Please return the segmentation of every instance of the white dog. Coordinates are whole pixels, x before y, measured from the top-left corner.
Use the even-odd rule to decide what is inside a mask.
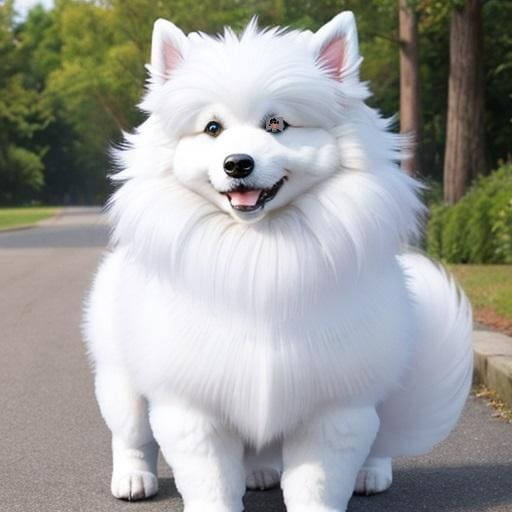
[[[112,493],[119,498],[140,499],[157,493],[156,460],[159,446],[171,467],[187,512],[242,512],[244,488],[264,488],[281,483],[288,512],[344,512],[353,492],[372,494],[387,489],[392,481],[391,457],[426,452],[453,429],[468,394],[472,372],[471,311],[467,300],[443,270],[422,256],[405,250],[405,244],[418,234],[423,208],[417,196],[419,184],[398,169],[402,141],[387,131],[389,124],[363,102],[370,93],[358,77],[360,59],[354,15],[345,11],[317,31],[258,30],[252,21],[240,37],[227,28],[222,38],[184,32],[162,19],[154,27],[149,88],[141,107],[150,114],[118,156],[123,169],[115,177],[123,183],[110,201],[114,245],[101,264],[86,308],[85,337],[94,364],[98,403],[113,437]],[[275,132],[264,129],[271,116],[282,120],[283,129]]]

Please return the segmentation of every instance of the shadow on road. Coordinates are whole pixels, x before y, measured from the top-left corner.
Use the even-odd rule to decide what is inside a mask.
[[[105,211],[105,207],[99,205],[97,206],[71,207],[63,208],[62,214],[68,216],[97,216],[101,214]]]
[[[178,498],[179,494],[176,488],[173,478],[169,477],[158,477],[158,493],[155,497],[150,500],[153,502],[166,501],[172,498]]]
[[[109,237],[109,231],[107,226],[98,224],[82,224],[84,225],[40,227],[36,227],[19,231],[6,232],[0,234],[0,249],[32,249],[55,248],[100,248],[107,245]]]
[[[489,464],[446,467],[416,468],[399,468],[395,471],[393,486],[384,494],[371,497],[354,497],[349,508],[349,512],[368,512],[390,510],[397,512],[409,512],[413,510],[420,510],[442,512],[452,512],[466,510],[487,510],[489,506],[508,505],[512,508],[512,463],[510,464]]]
[[[74,207],[63,209],[60,214],[35,226],[24,229],[7,231],[0,233],[0,249],[44,249],[67,248],[101,248],[107,245],[109,237],[109,229],[105,218],[102,214],[102,209],[98,207]]]
[[[414,510],[423,510],[431,512],[455,512],[470,509],[486,510],[490,506],[508,505],[512,508],[512,464],[507,464],[428,468],[398,468],[395,473],[393,486],[386,493],[368,497],[354,496],[350,502],[348,512],[410,512]],[[286,512],[281,491],[277,489],[266,491],[249,491],[245,497],[245,512]],[[163,501],[179,496],[172,478],[160,478],[160,493],[153,501]]]

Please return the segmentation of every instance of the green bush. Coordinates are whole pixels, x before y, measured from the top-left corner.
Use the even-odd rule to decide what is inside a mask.
[[[467,194],[455,205],[436,204],[432,207],[427,232],[427,250],[432,256],[450,263],[512,263],[512,163],[501,167],[489,176],[478,178]]]

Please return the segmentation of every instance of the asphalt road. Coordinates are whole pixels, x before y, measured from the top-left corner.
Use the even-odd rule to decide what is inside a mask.
[[[155,499],[142,503],[128,503],[115,500],[109,493],[110,463],[109,435],[100,417],[93,395],[92,380],[80,338],[81,302],[107,240],[107,229],[94,209],[74,209],[42,227],[0,234],[0,510],[7,512],[61,512],[182,511],[182,506],[172,481],[169,469],[161,461],[160,492]],[[512,512],[512,426],[494,417],[492,409],[481,399],[470,398],[459,426],[448,439],[427,456],[396,461],[394,485],[387,493],[369,498],[355,497],[350,503],[349,512],[406,512],[417,511],[440,512],[479,511]],[[285,512],[280,491],[248,492],[246,499],[246,512]]]

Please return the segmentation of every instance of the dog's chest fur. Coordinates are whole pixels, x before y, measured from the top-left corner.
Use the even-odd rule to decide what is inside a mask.
[[[165,400],[168,395],[184,398],[228,422],[250,442],[261,445],[288,431],[324,404],[331,402],[367,401],[374,403],[391,387],[397,383],[407,358],[406,341],[407,328],[402,317],[393,312],[406,311],[408,306],[395,269],[391,268],[387,279],[368,279],[356,290],[331,289],[323,294],[320,289],[313,299],[297,287],[294,305],[304,302],[298,313],[290,312],[288,305],[272,301],[272,310],[257,311],[249,289],[238,295],[238,306],[216,303],[199,295],[175,290],[170,284],[154,279],[149,279],[135,267],[120,261],[120,304],[126,315],[123,325],[128,362],[142,392],[152,400]],[[280,297],[279,290],[269,290],[269,294]],[[208,290],[214,285],[205,281],[203,289]]]

